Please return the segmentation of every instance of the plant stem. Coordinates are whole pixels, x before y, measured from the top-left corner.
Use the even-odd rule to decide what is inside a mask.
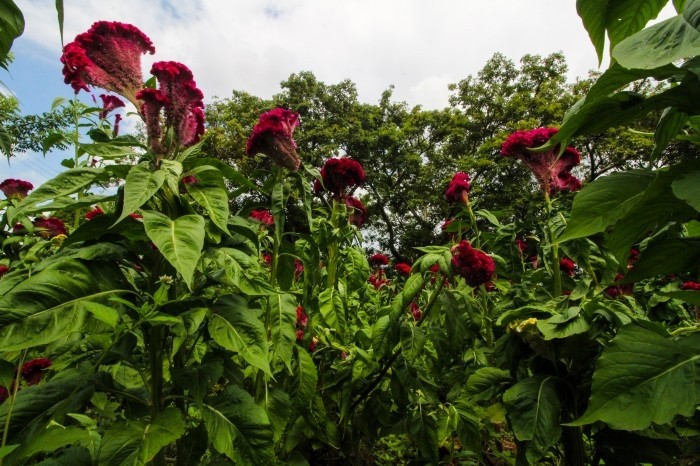
[[[552,261],[551,265],[553,277],[554,294],[554,298],[559,298],[562,294],[562,289],[560,265],[559,249],[558,244],[554,242],[554,235],[551,226],[552,203],[548,193],[545,191],[546,210],[547,214],[546,225],[546,231],[551,249],[551,259]]]
[[[9,406],[2,436],[2,441],[0,447],[4,448],[6,446],[9,430],[12,412],[16,399],[17,393],[19,390],[19,386],[22,369],[26,355],[27,350],[26,349],[22,351],[15,375],[14,387],[12,387],[12,395],[9,401],[10,405]],[[0,457],[0,466],[3,464],[4,457]]]
[[[471,226],[473,232],[475,236],[475,240],[476,248],[479,249],[481,248],[480,233],[477,224],[475,216],[468,196],[465,196],[465,205],[470,218]]]
[[[163,368],[163,354],[162,350],[163,342],[163,326],[158,325],[150,328],[149,343],[149,348],[151,368],[151,386],[152,408],[152,419],[159,415],[162,410]],[[165,449],[163,449],[153,458],[153,465],[158,466],[164,466],[166,462],[165,459]]]

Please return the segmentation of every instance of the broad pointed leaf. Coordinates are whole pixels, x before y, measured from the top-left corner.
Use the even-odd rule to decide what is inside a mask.
[[[282,293],[269,296],[272,320],[272,338],[273,350],[287,367],[291,369],[293,348],[296,340],[296,334],[295,329],[297,301],[293,295],[286,293]]]
[[[115,225],[128,216],[138,210],[145,205],[162,186],[165,180],[166,172],[163,170],[152,170],[147,166],[140,164],[132,167],[127,176],[124,186],[124,201],[121,213],[119,217],[114,223]]]
[[[225,184],[224,179],[220,171],[214,167],[205,165],[194,168],[190,171],[196,178],[198,182],[190,183],[185,185],[187,191],[198,204],[205,209],[207,213],[215,225],[224,232],[228,233],[228,229],[227,224],[229,216],[229,201]]]

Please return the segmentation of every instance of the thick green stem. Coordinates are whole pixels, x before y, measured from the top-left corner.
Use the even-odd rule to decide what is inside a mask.
[[[9,387],[12,391],[10,399],[6,401],[10,403],[6,418],[0,447],[4,448],[6,445],[9,432],[11,418],[13,409],[16,399],[17,393],[19,390],[20,379],[22,372],[22,368],[26,355],[27,350],[25,349],[21,354],[15,376],[14,387]],[[0,457],[0,466],[2,466],[4,457]]]
[[[554,288],[553,293],[555,298],[562,296],[562,289],[560,265],[559,247],[557,243],[554,242],[554,235],[551,227],[552,207],[551,200],[548,193],[545,192],[546,209],[547,213],[546,226],[547,239],[551,248],[551,266],[553,277],[553,284]]]
[[[473,231],[475,240],[474,241],[477,249],[481,248],[480,234],[479,230],[477,226],[476,218],[473,211],[469,198],[465,194],[465,204],[470,219],[472,231]]]

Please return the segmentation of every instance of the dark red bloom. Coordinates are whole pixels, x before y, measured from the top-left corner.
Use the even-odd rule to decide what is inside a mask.
[[[4,387],[0,387],[0,403],[2,403],[8,399],[9,398],[9,394],[8,390]]]
[[[65,83],[70,84],[77,94],[81,89],[88,91],[88,85],[97,86],[124,96],[138,107],[136,94],[142,86],[141,55],[147,53],[154,53],[155,49],[150,39],[141,31],[133,25],[116,22],[100,21],[93,24],[87,32],[77,35],[74,41],[65,46],[61,58]]]
[[[468,174],[464,172],[457,172],[455,174],[450,182],[448,187],[445,192],[445,197],[449,203],[462,203],[466,204],[468,200],[468,195],[470,188],[470,178]]]
[[[411,302],[409,306],[410,307],[410,311],[415,321],[417,321],[421,319],[422,315],[422,313],[417,303],[413,302]]]
[[[400,262],[402,263],[397,263],[394,267],[394,268],[399,274],[407,277],[410,276],[411,272],[411,265],[407,264],[408,263]]]
[[[441,225],[441,229],[442,231],[446,231],[452,224],[454,221],[454,219],[445,219]]]
[[[349,215],[348,219],[349,223],[353,224],[358,228],[362,227],[366,221],[367,211],[365,207],[360,200],[354,197],[350,196],[345,196],[345,203],[349,211]]]
[[[633,292],[633,284],[622,284],[624,285],[609,286],[604,290],[605,294],[612,298],[624,295],[631,295]],[[615,281],[619,281],[623,279],[624,275],[618,272],[615,277]]]
[[[157,89],[149,88],[139,91],[135,97],[143,102],[140,106],[140,110],[146,126],[146,131],[149,147],[156,153],[161,153],[163,150],[161,139],[163,133],[161,123],[161,110],[171,103],[168,98],[164,93]]]
[[[15,198],[21,200],[27,196],[29,191],[33,189],[32,183],[26,181],[15,179],[6,179],[0,183],[0,189],[8,199]]]
[[[329,158],[324,164],[321,170],[321,174],[323,181],[323,187],[337,197],[341,197],[347,188],[362,184],[365,180],[365,172],[360,163],[347,157],[341,158]]]
[[[21,371],[22,376],[28,385],[34,385],[38,384],[41,380],[43,376],[43,370],[52,365],[52,363],[49,359],[45,358],[37,358],[23,364]]]
[[[529,131],[517,131],[509,136],[501,146],[501,155],[518,158],[530,168],[538,181],[542,190],[550,194],[560,191],[575,191],[581,188],[581,182],[570,173],[571,169],[580,163],[580,155],[577,150],[572,147],[567,147],[562,155],[558,157],[559,147],[557,146],[546,152],[534,152],[530,149],[543,145],[559,131],[555,128],[537,128]]]
[[[297,329],[296,332],[296,337],[297,341],[301,341],[303,339],[304,331],[303,329]]]
[[[303,263],[298,259],[295,258],[294,265],[295,269],[294,272],[294,276],[295,280],[298,280],[302,273],[303,273],[304,269]]]
[[[313,337],[311,342],[309,346],[309,350],[310,352],[314,352],[316,348],[318,343],[318,339],[317,337]]]
[[[270,253],[264,252],[262,255],[263,262],[268,266],[270,266],[272,262],[272,257]]]
[[[272,215],[269,210],[266,210],[254,210],[250,213],[249,217],[262,223],[269,226],[274,224],[274,219]]]
[[[102,111],[99,114],[99,119],[106,119],[109,113],[117,108],[125,107],[125,103],[117,97],[113,95],[102,94],[99,96],[102,101],[103,105]]]
[[[99,207],[94,207],[94,208],[86,213],[85,217],[88,221],[99,215],[103,215],[104,211]]]
[[[9,271],[9,267],[5,265],[0,265],[0,278]]]
[[[520,255],[523,256],[523,255],[527,249],[527,242],[518,238],[515,238],[515,243],[518,249]]]
[[[389,286],[390,282],[385,276],[382,270],[377,270],[376,272],[372,273],[368,279],[368,282],[373,285],[375,289],[379,289],[384,286]]]
[[[640,252],[639,250],[635,248],[631,248],[630,250],[630,254],[628,258],[627,267],[628,270],[632,269],[634,265],[639,259]]]
[[[64,235],[68,232],[64,224],[60,219],[53,217],[48,218],[40,218],[36,219],[33,223],[35,230],[38,234],[44,238],[50,238],[62,234]]]
[[[700,291],[700,282],[686,281],[688,282],[684,282],[681,286],[681,290]]]
[[[181,180],[183,184],[196,184],[198,181],[195,175],[186,175],[188,176],[184,176]]]
[[[128,215],[135,220],[137,219],[141,219],[144,217],[140,214],[136,213],[132,213]]]
[[[303,308],[300,304],[296,310],[296,326],[299,328],[306,328],[308,324],[308,317],[304,312]]]
[[[489,281],[484,284],[484,287],[487,292],[492,292],[497,289],[496,288],[495,284],[493,282]]]
[[[283,108],[276,108],[261,115],[258,122],[254,127],[252,133],[247,142],[246,153],[251,156],[260,153],[267,155],[276,165],[293,170],[298,170],[301,162],[297,153],[297,146],[292,136],[295,128],[299,125],[299,114]]]
[[[437,264],[433,264],[429,269],[429,272],[437,274],[440,270],[440,265],[436,263]]]
[[[475,287],[486,283],[491,279],[495,271],[495,264],[492,258],[482,251],[473,248],[468,240],[463,240],[452,248],[452,258],[451,262],[456,273],[463,277],[470,286]]]
[[[560,259],[560,270],[567,274],[569,276],[573,276],[575,272],[576,268],[576,265],[571,259],[564,257]]]
[[[377,253],[370,256],[369,261],[370,265],[376,267],[384,266],[389,264],[389,259],[386,255],[379,253]]]

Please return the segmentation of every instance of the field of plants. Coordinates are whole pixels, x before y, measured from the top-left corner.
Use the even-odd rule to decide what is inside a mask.
[[[377,194],[365,184],[373,175],[351,151],[312,163],[295,140],[307,130],[297,108],[273,107],[258,113],[236,148],[257,164],[255,172],[210,153],[203,94],[188,66],[165,56],[143,77],[141,55],[158,53],[146,33],[131,25],[102,19],[64,45],[62,58],[64,81],[75,90],[76,99],[53,104],[71,119],[72,131],[37,135],[44,151],[63,146],[73,151],[61,174],[37,187],[30,180],[0,179],[0,466],[27,465],[439,465],[688,465],[700,462],[700,161],[693,149],[700,139],[700,0],[672,0],[677,16],[645,28],[669,0],[577,0],[577,9],[600,60],[609,49],[612,63],[558,121],[512,129],[488,149],[493,157],[532,180],[528,223],[471,195],[485,179],[467,171],[437,173],[447,220],[433,227],[441,243],[424,244],[400,256],[366,239]],[[578,167],[589,163],[577,145],[580,138],[635,126],[641,120],[654,122],[637,168],[612,170],[592,180],[576,177]],[[0,65],[6,68],[13,40],[23,32],[23,15],[11,0],[0,4]],[[121,133],[119,108],[134,104],[143,123],[139,134]],[[0,120],[0,149],[11,158],[15,142]],[[667,158],[671,145],[684,143],[685,157]],[[90,91],[100,98],[93,107],[78,99]],[[636,92],[639,82],[660,84],[649,93]],[[63,1],[55,2],[62,31]]]

